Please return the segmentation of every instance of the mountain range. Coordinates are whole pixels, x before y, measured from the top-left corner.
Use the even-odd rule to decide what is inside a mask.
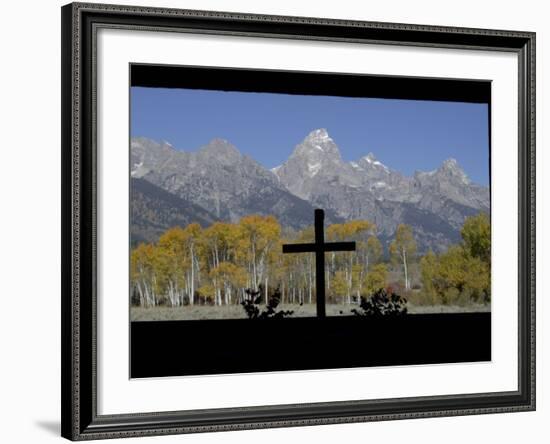
[[[166,142],[158,142],[145,138],[132,138],[131,143],[132,225],[132,242],[156,240],[161,232],[173,225],[182,225],[194,221],[206,226],[216,220],[235,221],[247,214],[274,214],[285,228],[300,229],[312,224],[314,208],[325,208],[327,224],[355,219],[368,219],[376,224],[379,238],[386,244],[391,240],[399,223],[411,224],[420,251],[441,251],[460,240],[460,229],[467,216],[490,211],[490,188],[472,183],[455,159],[447,159],[437,170],[426,172],[417,171],[411,176],[407,176],[382,164],[372,153],[350,163],[342,159],[338,146],[325,129],[317,129],[308,134],[282,165],[269,170],[225,140],[215,139],[195,152],[179,151]]]

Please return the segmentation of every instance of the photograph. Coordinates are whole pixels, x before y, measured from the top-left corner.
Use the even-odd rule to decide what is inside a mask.
[[[310,340],[305,329],[318,338],[316,347],[339,347],[333,366],[488,360],[490,356],[491,269],[490,118],[490,83],[480,82],[474,86],[481,92],[445,100],[381,97],[355,96],[332,90],[333,94],[263,91],[260,85],[231,90],[226,84],[215,90],[217,77],[244,74],[238,71],[218,71],[212,86],[183,87],[180,79],[169,88],[165,82],[139,82],[140,77],[162,77],[167,69],[179,79],[188,78],[186,68],[133,65],[135,83],[130,88],[130,253],[129,299],[134,357],[143,354],[143,328],[155,337],[186,335],[186,349],[211,349],[210,342],[228,353],[234,346],[229,338],[247,337],[253,331],[284,347]],[[469,333],[448,342],[444,356],[408,353],[380,346],[382,353],[369,364],[364,358],[348,359],[359,338],[391,328],[396,335],[429,329],[434,323],[460,327],[471,322],[479,327],[476,354],[463,352],[471,349]],[[276,368],[324,365],[317,359],[300,365],[296,359],[280,359]],[[380,78],[373,82],[389,91],[400,79]],[[239,372],[264,366],[236,359]],[[315,319],[338,318],[324,323],[320,331]],[[234,323],[206,322],[216,320],[242,320]],[[210,371],[231,371],[217,366]],[[168,333],[178,326],[180,333]]]
[[[518,442],[542,424],[540,413],[511,414],[538,410],[536,312],[541,226],[537,207],[536,142],[537,56],[542,21],[531,4],[513,9],[494,4],[434,11],[430,5],[375,5],[316,4],[314,9],[283,0],[272,7],[236,4],[221,12],[211,5],[128,5],[73,3],[61,6],[60,70],[51,70],[59,88],[45,88],[46,82],[24,82],[47,96],[37,106],[59,103],[61,132],[51,119],[55,112],[41,112],[37,130],[29,131],[29,118],[10,146],[19,147],[29,134],[38,157],[16,163],[44,175],[40,188],[21,180],[20,168],[9,168],[13,190],[26,186],[30,194],[7,221],[24,228],[25,236],[9,235],[26,266],[18,282],[37,286],[34,324],[58,325],[57,353],[44,347],[46,329],[32,341],[41,344],[29,370],[48,356],[61,357],[60,365],[43,367],[60,373],[61,437],[74,440],[156,437],[207,432],[204,436],[263,436],[267,440],[304,433],[328,442],[353,436],[386,442],[398,441],[425,422],[429,442],[453,437],[457,442],[472,441],[472,436]],[[61,230],[41,238],[61,245],[59,262],[48,256],[33,273],[22,239],[31,242],[37,204],[55,214],[43,193],[57,193]],[[56,171],[47,161],[56,157],[45,149],[48,131],[60,139],[60,187],[43,187]],[[52,275],[60,287],[61,303],[56,314],[41,294]],[[23,378],[39,392],[57,387],[46,374]],[[8,303],[20,299],[18,291],[9,291]],[[36,428],[51,428],[45,416]],[[26,51],[40,59],[47,51]],[[61,278],[49,268],[60,264]],[[37,45],[48,44],[43,31]],[[59,402],[59,394],[42,398]],[[21,316],[10,316],[24,327]]]

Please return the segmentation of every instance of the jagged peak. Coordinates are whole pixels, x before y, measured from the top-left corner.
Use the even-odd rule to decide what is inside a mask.
[[[364,168],[373,168],[371,167],[381,168],[389,172],[389,170],[387,166],[378,161],[374,153],[370,152],[365,156],[361,157],[356,163],[357,164],[361,167]]]
[[[443,162],[442,167],[447,168],[460,168],[460,167],[457,160],[454,158],[448,158]]]
[[[205,152],[211,153],[239,155],[240,157],[240,151],[236,148],[237,147],[225,139],[221,138],[214,138],[206,145],[200,148],[200,151]]]
[[[341,160],[341,155],[338,147],[325,128],[320,128],[310,132],[302,142],[297,145],[292,155],[317,161],[323,159],[336,159]]]
[[[328,133],[327,129],[325,128],[319,128],[310,132],[306,137],[304,141],[325,141],[332,140]]]
[[[131,137],[131,148],[135,150],[140,150],[158,152],[162,152],[166,153],[169,152],[176,151],[175,147],[171,144],[165,141],[159,141],[143,136],[137,137]]]
[[[466,175],[464,171],[455,158],[447,158],[438,169],[439,172],[443,172],[454,173],[462,176],[466,176]]]
[[[445,176],[450,177],[458,178],[462,183],[467,184],[471,182],[466,174],[455,158],[449,158],[444,161],[440,167],[436,170],[436,174],[441,177]]]
[[[370,165],[381,164],[376,158],[374,154],[375,153],[370,152],[365,156],[361,157],[358,161],[359,164],[363,166]]]
[[[226,139],[218,137],[211,139],[207,145],[207,146],[211,145],[228,146],[234,147],[234,145],[232,144]]]

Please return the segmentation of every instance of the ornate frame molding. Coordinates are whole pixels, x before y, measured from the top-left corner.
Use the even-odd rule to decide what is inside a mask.
[[[278,427],[526,411],[535,409],[535,33],[524,32],[372,22],[305,17],[294,17],[78,3],[62,7],[62,341],[62,436],[72,440],[98,439]],[[96,204],[95,126],[96,118],[95,51],[96,31],[100,27],[179,32],[195,32],[262,37],[422,46],[516,52],[519,62],[519,221],[518,241],[520,245],[519,264],[519,372],[518,391],[467,395],[408,398],[379,401],[351,401],[258,407],[112,415],[98,416],[95,366],[96,338],[95,262],[96,246],[95,232]]]

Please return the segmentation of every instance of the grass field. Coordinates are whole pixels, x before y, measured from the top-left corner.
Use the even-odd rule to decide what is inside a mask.
[[[217,319],[246,318],[243,308],[239,305],[225,306],[196,306],[164,307],[143,308],[141,307],[131,307],[130,314],[131,321],[188,320]],[[408,313],[413,314],[457,313],[472,312],[490,312],[490,305],[448,306],[443,305],[429,306],[416,306],[408,304]],[[311,317],[316,315],[316,306],[313,304],[296,305],[286,304],[278,307],[277,310],[294,310],[292,317]],[[351,309],[357,308],[357,305],[337,304],[327,304],[326,307],[327,316],[332,316],[351,315]]]

